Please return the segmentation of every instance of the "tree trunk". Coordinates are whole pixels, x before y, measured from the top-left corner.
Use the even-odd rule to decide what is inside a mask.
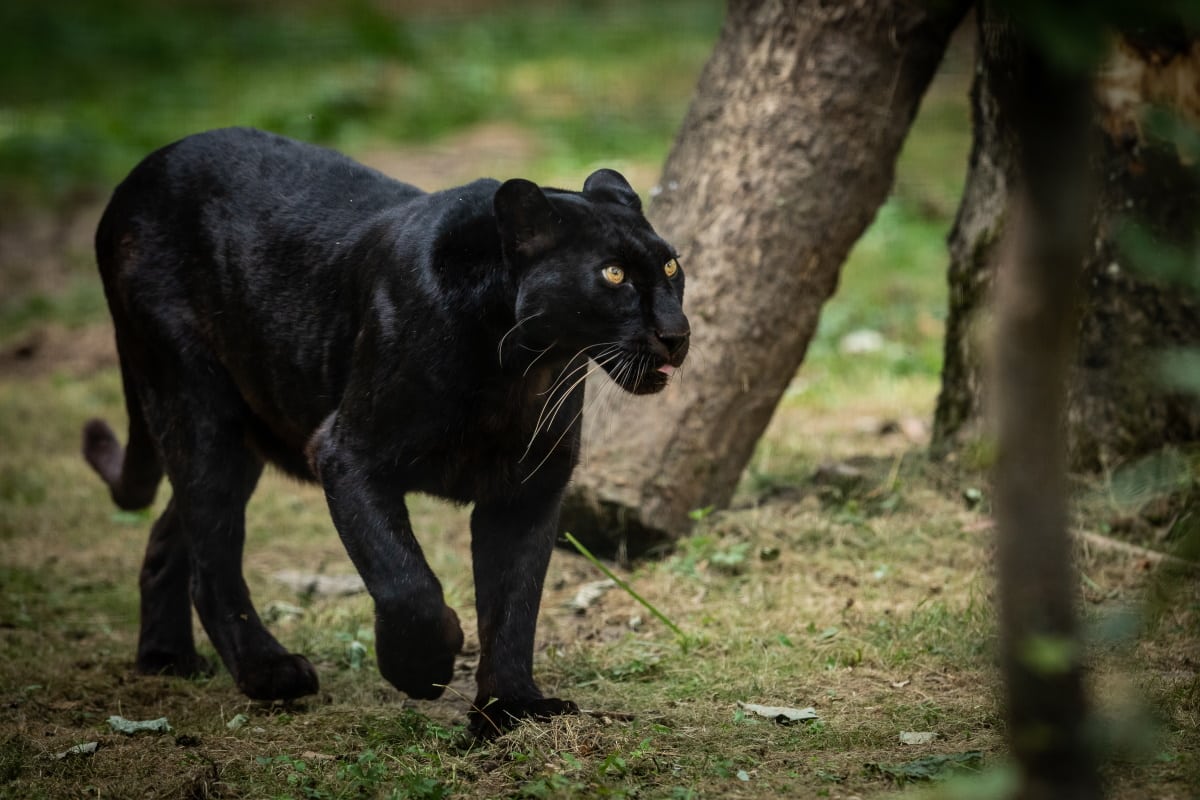
[[[1092,190],[1089,163],[1091,136],[1090,80],[1085,72],[1055,65],[986,3],[979,9],[980,54],[990,65],[996,127],[987,135],[1011,154],[1016,170],[1009,185],[1014,211],[998,262],[989,396],[995,404],[996,460],[994,475],[1000,649],[1007,693],[1008,738],[1021,773],[1021,800],[1082,800],[1100,797],[1100,785],[1086,730],[1087,710],[1075,600],[1076,577],[1072,563],[1067,511],[1066,436],[1061,422],[1066,404],[1066,378],[1078,329],[1076,312],[1083,255],[1089,243]]]
[[[1200,39],[1155,40],[1122,39],[1095,85],[1099,109],[1094,125],[1100,143],[1093,167],[1099,197],[1091,227],[1091,243],[1084,256],[1079,341],[1071,373],[1067,419],[1070,466],[1084,471],[1112,465],[1169,443],[1200,439],[1200,406],[1194,397],[1160,391],[1154,370],[1158,351],[1200,343],[1200,301],[1174,285],[1146,276],[1157,256],[1145,248],[1121,248],[1135,222],[1158,242],[1195,249],[1200,215],[1200,179],[1173,144],[1153,137],[1144,120],[1150,106],[1168,107],[1195,126],[1200,120]],[[1013,153],[997,133],[1006,123],[996,105],[995,81],[1012,66],[981,54],[972,96],[975,137],[964,196],[950,239],[950,297],[942,387],[935,415],[933,452],[944,455],[983,440],[982,345],[979,329],[986,326],[986,307],[999,242],[1014,204],[1011,188],[1016,167]]]
[[[623,398],[588,418],[584,459],[564,509],[562,526],[599,551],[633,557],[686,532],[691,509],[726,505],[778,401],[804,356],[822,305],[836,287],[840,265],[891,189],[895,158],[949,38],[970,3],[899,0],[848,3],[795,0],[730,0],[724,25],[667,164],[649,216],[659,232],[679,250],[687,276],[686,308],[694,330],[690,359],[665,393],[650,400]]]

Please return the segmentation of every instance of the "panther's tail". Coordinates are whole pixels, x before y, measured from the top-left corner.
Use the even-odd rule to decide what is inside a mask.
[[[91,419],[83,428],[83,456],[105,482],[116,505],[125,510],[142,509],[152,504],[163,472],[142,420],[134,420],[135,413],[132,408],[137,403],[136,397],[130,405],[130,427],[129,444],[126,449],[121,446],[110,426],[103,419]]]
[[[126,349],[122,347],[124,314],[117,298],[109,291],[117,255],[113,246],[110,229],[111,205],[102,217],[96,236],[96,253],[114,321],[129,423],[129,438],[127,447],[122,447],[112,429],[103,419],[91,419],[83,428],[83,456],[109,487],[112,498],[121,509],[130,510],[145,508],[153,502],[163,471],[149,432]]]

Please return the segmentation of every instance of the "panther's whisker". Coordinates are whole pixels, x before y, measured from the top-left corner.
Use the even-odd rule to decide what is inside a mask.
[[[651,362],[647,356],[643,355],[638,360],[638,369],[636,377],[632,384],[635,387],[639,386],[644,379],[648,368]]]
[[[573,378],[579,371],[587,368],[589,362],[586,357],[578,366],[566,368],[563,371],[550,387],[540,394],[547,398],[544,402],[534,427],[534,436],[544,421],[545,413],[553,399],[555,390]],[[575,359],[584,354],[587,348],[585,347],[576,353],[568,362],[569,366]],[[602,353],[601,357],[612,351],[612,347]]]
[[[582,383],[591,375],[604,366],[620,356],[620,353],[613,353],[601,361],[597,361],[592,368],[588,370],[565,390],[562,392],[554,406],[551,410],[549,418],[545,424],[544,429],[548,430],[553,423],[554,419],[565,402],[570,396],[576,387]],[[535,436],[537,431],[535,427]]]
[[[551,456],[565,437],[571,432],[584,413],[588,403],[586,399],[569,423],[565,426],[563,431],[551,446],[543,458],[520,482],[524,483],[529,480]],[[558,411],[565,400],[573,392],[574,388],[581,384],[584,380],[606,364],[620,357],[622,353],[618,352],[613,354],[605,362],[597,362],[592,369],[570,387],[559,401],[550,419],[545,426],[548,431]],[[627,366],[627,362],[618,367],[621,369]]]
[[[539,433],[544,430],[549,430],[562,406],[575,389],[579,385],[589,376],[615,358],[619,357],[620,353],[611,353],[603,361],[593,364],[588,368],[563,391],[547,416],[547,409],[554,398],[553,394],[547,397],[538,418],[525,451],[518,461],[523,461],[528,455]],[[580,368],[575,368],[570,371],[571,376],[580,372]],[[585,361],[583,367],[588,367],[588,362]],[[562,378],[556,384],[562,383]]]
[[[535,427],[534,431],[524,453],[518,461],[519,463],[524,461],[531,451],[534,443],[537,439],[539,433],[543,431],[549,431],[562,405],[577,386],[596,370],[600,368],[600,365],[594,365],[581,378],[565,391],[546,420],[544,426]],[[522,483],[538,469],[553,452],[562,438],[561,434],[559,438],[552,446],[542,460],[526,478],[522,480]],[[579,413],[583,413],[581,408]],[[571,424],[575,424],[573,419]]]
[[[552,385],[540,395],[551,395],[561,384],[570,379],[568,376],[586,365],[588,356],[587,351],[590,347],[604,346],[603,344],[585,346],[579,350],[566,362],[567,366]],[[585,356],[585,360],[579,366],[571,367],[581,355]],[[599,355],[601,357],[611,351],[614,348],[610,348]],[[603,343],[606,344],[617,344],[615,343]]]
[[[592,375],[621,357],[621,353],[615,348],[610,348],[600,359],[595,361],[595,365],[561,394],[550,414],[550,419],[546,422],[544,429],[548,430],[554,418],[574,389]]]
[[[601,440],[607,439],[612,426],[612,411],[616,404],[618,398],[622,393],[621,382],[628,373],[630,366],[630,361],[626,358],[610,376],[610,380],[603,385],[598,397],[597,407],[594,411],[598,424],[604,426],[600,429],[599,436]]]
[[[536,356],[531,360],[523,372],[521,377],[526,377],[533,366],[540,358],[557,344],[557,340],[538,352]],[[525,348],[532,350],[532,348]],[[520,346],[524,347],[526,346],[522,345]]]
[[[609,389],[609,382],[600,382],[598,391],[591,395],[585,394],[585,408],[584,425],[586,426],[588,419],[599,420],[600,416],[598,410],[602,405],[604,399]],[[586,467],[590,459],[590,451],[584,450],[581,454],[581,459]],[[616,366],[616,371],[620,371],[622,365]],[[605,438],[602,431],[600,438]],[[593,426],[600,422],[593,422]],[[613,375],[609,373],[610,380]]]
[[[503,347],[506,339],[522,325],[532,319],[546,312],[539,311],[531,314],[522,319],[518,320],[500,339],[497,348],[498,361],[501,367],[503,367]]]
[[[580,366],[564,372],[554,384],[544,394],[553,396],[554,391],[572,379],[579,370],[587,365],[587,360]],[[619,352],[621,346],[617,343],[611,343],[611,346],[597,354],[590,357],[592,361],[597,362],[602,361],[613,354]]]
[[[546,397],[540,410],[532,432],[530,441],[520,461],[526,457],[546,417],[546,413],[554,397],[554,391],[567,380],[582,369],[586,369],[589,363],[586,358],[579,366],[564,368],[563,372],[549,388],[541,394]],[[584,351],[580,350],[567,364],[571,364]]]

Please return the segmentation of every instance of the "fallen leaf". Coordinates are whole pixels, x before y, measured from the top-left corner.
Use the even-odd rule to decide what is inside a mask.
[[[268,604],[264,610],[262,615],[264,622],[270,624],[292,619],[300,618],[305,615],[305,610],[302,608],[293,604],[282,601],[275,601]]]
[[[141,732],[164,733],[171,732],[171,728],[166,717],[159,718],[154,720],[138,721],[129,720],[121,716],[113,715],[106,720],[112,731],[129,735],[134,735]]]
[[[890,777],[897,785],[902,786],[910,782],[940,780],[958,772],[967,771],[978,771],[982,764],[983,756],[981,751],[975,750],[956,754],[940,755],[931,755],[900,764],[885,764],[873,762],[863,765],[868,774]]]
[[[304,573],[292,570],[283,570],[272,575],[276,581],[285,585],[301,595],[342,596],[358,594],[366,591],[365,583],[358,574],[340,575],[327,575]]]
[[[93,741],[77,745],[67,749],[54,755],[53,758],[57,760],[62,760],[66,758],[80,756],[91,756],[98,750],[98,742]]]
[[[975,509],[982,503],[984,496],[982,491],[975,487],[967,487],[962,492],[963,499],[966,504],[968,509]]]
[[[577,613],[581,615],[598,602],[605,593],[616,585],[610,578],[587,583],[580,587],[573,598],[566,604]]]
[[[738,701],[736,706],[757,715],[772,720],[780,724],[789,724],[800,721],[820,719],[813,707],[809,707],[801,709],[760,705]]]
[[[931,743],[937,739],[938,735],[936,732],[912,732],[904,731],[899,734],[900,743],[908,745],[923,745]]]

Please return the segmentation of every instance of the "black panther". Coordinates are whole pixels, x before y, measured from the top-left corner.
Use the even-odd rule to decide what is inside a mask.
[[[472,505],[471,542],[481,649],[471,730],[485,736],[522,719],[577,711],[570,701],[544,697],[531,677],[534,636],[544,576],[557,533],[560,503],[579,454],[584,375],[601,368],[625,391],[643,395],[661,391],[688,354],[689,324],[681,306],[685,278],[676,253],[645,221],[638,196],[619,173],[604,168],[588,176],[581,192],[539,187],[528,180],[482,180],[432,194],[389,178],[332,151],[251,129],[224,129],[190,136],[152,153],[116,188],[95,233],[97,259],[114,325],[129,422],[125,448],[101,419],[84,426],[84,454],[122,509],[150,506],[165,472],[173,495],[153,526],[140,575],[141,619],[136,666],[143,673],[191,674],[205,669],[192,640],[191,605],[240,690],[254,699],[287,699],[314,693],[319,681],[309,660],[285,650],[260,622],[241,573],[245,506],[267,462],[323,487],[337,532],[375,602],[377,660],[382,676],[413,698],[437,698],[450,678],[464,635],[411,529],[404,495],[418,491]]]

